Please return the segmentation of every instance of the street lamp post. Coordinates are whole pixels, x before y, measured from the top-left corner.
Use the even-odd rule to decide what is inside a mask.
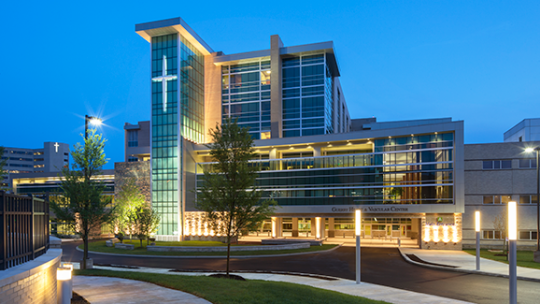
[[[360,284],[361,275],[361,261],[360,257],[361,251],[360,245],[361,223],[361,210],[356,208],[355,213],[355,223],[356,245],[356,284]]]
[[[480,270],[480,211],[476,211],[475,214],[475,222],[476,240],[476,270]]]
[[[536,197],[537,203],[537,214],[536,212],[537,218],[537,248],[535,252],[534,253],[534,258],[533,258],[535,262],[540,263],[540,185],[539,162],[540,146],[539,146],[535,148],[527,148],[525,152],[530,153],[536,150],[536,183],[537,193]]]
[[[88,123],[89,123],[95,126],[99,126],[102,122],[102,121],[100,118],[92,116],[86,115],[85,116],[85,141],[88,137]]]
[[[517,207],[515,201],[508,202],[508,223],[509,255],[509,304],[517,304],[517,243],[516,245],[517,237]]]

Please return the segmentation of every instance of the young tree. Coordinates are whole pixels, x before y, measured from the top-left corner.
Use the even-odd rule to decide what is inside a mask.
[[[503,251],[507,251],[506,249],[507,245],[506,238],[508,230],[508,224],[507,213],[503,210],[501,213],[494,218],[493,225],[495,232],[499,232],[499,237],[503,242]]]
[[[228,118],[221,127],[217,125],[211,132],[213,143],[207,145],[214,163],[209,171],[204,172],[203,184],[197,193],[196,205],[198,209],[206,212],[206,218],[215,232],[226,236],[227,244],[227,257],[226,272],[229,277],[230,261],[230,249],[231,241],[234,237],[238,237],[241,231],[253,229],[263,220],[269,217],[273,212],[275,202],[268,200],[260,202],[261,193],[255,185],[257,174],[257,167],[249,163],[249,160],[254,159],[256,155],[253,148],[253,141],[246,128],[242,128]]]
[[[115,202],[117,219],[116,219],[114,224],[118,226],[120,232],[128,231],[131,239],[134,230],[134,226],[139,209],[143,208],[146,202],[144,197],[136,183],[135,178],[127,178],[125,182],[119,185],[119,190],[115,196]]]
[[[158,213],[154,209],[150,208],[142,208],[142,207],[137,210],[137,218],[134,225],[136,237],[140,240],[140,247],[142,247],[142,242],[145,238],[147,241],[148,246],[150,235],[153,233],[157,232],[160,221],[160,217]]]
[[[63,193],[58,193],[55,200],[51,200],[50,205],[59,220],[65,221],[83,240],[84,246],[83,259],[81,268],[85,270],[88,257],[88,245],[89,237],[93,230],[100,229],[102,224],[106,224],[113,221],[114,207],[110,205],[111,201],[111,197],[103,195],[104,187],[103,183],[92,178],[101,173],[102,166],[107,163],[104,152],[105,140],[101,135],[96,135],[95,130],[91,130],[88,137],[85,141],[84,145],[77,143],[74,147],[72,155],[74,161],[71,169],[67,166],[62,169],[62,176],[61,189]]]

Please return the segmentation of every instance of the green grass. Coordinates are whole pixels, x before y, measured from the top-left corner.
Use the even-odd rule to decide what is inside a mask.
[[[89,242],[89,251],[107,253],[122,254],[141,255],[174,256],[226,256],[226,252],[161,252],[147,251],[146,246],[146,242],[143,242],[143,247],[139,247],[140,243],[137,239],[131,242],[124,240],[124,244],[131,244],[135,245],[135,249],[131,250],[117,249],[113,247],[107,247],[105,244],[106,240]],[[337,245],[333,245],[312,246],[305,249],[283,250],[244,251],[231,252],[231,256],[262,255],[271,255],[295,253],[315,252],[323,250],[327,250],[338,246]],[[156,242],[156,245],[168,246],[173,243],[179,244],[185,242]],[[82,249],[83,245],[82,244],[77,247]],[[185,241],[188,242],[202,242],[200,241]],[[199,245],[190,245],[193,246],[201,246]],[[212,244],[207,246],[213,246]]]
[[[517,266],[538,269],[540,269],[540,263],[534,262],[533,257],[534,251],[517,251]],[[495,256],[495,254],[500,254],[503,252],[490,252],[485,249],[481,249],[480,254],[481,257],[501,262],[508,264],[506,256]],[[464,251],[472,255],[476,255],[476,249],[466,249]]]
[[[335,303],[345,304],[352,303],[358,304],[387,303],[349,295],[298,284],[255,280],[240,281],[202,276],[188,276],[117,271],[101,270],[77,270],[74,275],[88,275],[114,277],[143,281],[156,284],[161,286],[186,292],[203,298],[215,304],[254,303],[260,303],[299,304],[308,303],[312,304]]]

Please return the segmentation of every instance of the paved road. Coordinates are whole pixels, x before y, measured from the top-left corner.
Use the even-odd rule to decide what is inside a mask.
[[[426,268],[410,264],[403,260],[397,249],[393,248],[383,248],[363,247],[362,252],[362,281],[418,292],[478,303],[492,304],[497,303],[508,303],[508,279],[502,278],[469,274]],[[239,259],[231,260],[231,270],[266,270],[289,271],[326,275],[355,280],[355,247],[342,247],[331,252],[284,257]],[[172,268],[190,270],[219,270],[225,268],[225,259],[176,259],[125,257],[119,257],[91,254],[95,263],[112,264],[164,268]],[[518,281],[518,303],[540,303],[540,283],[524,281]],[[62,246],[64,250],[63,260],[76,262],[82,258],[82,253],[74,249],[79,243],[68,243]]]

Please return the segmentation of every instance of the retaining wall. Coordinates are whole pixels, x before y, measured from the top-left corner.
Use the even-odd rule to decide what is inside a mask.
[[[59,265],[62,253],[62,249],[49,249],[46,253],[39,257],[23,264],[6,270],[0,271],[0,304],[6,303],[13,304],[39,303],[48,304],[57,304],[57,269]]]

